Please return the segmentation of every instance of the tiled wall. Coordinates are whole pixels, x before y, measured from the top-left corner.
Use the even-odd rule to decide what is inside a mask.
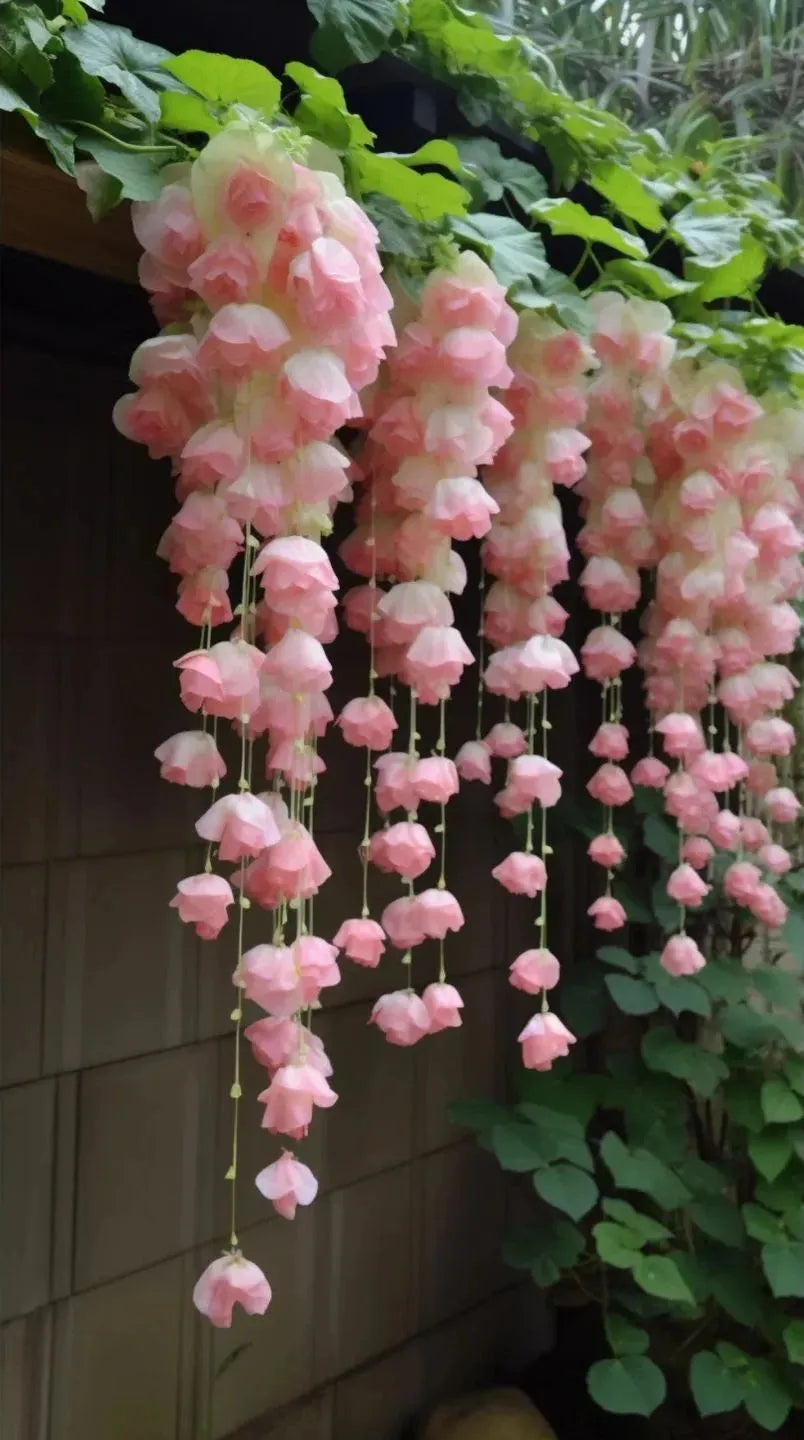
[[[12,346],[5,358],[2,1060],[2,1336],[4,1440],[205,1440],[234,1432],[296,1440],[383,1440],[429,1399],[481,1377],[500,1357],[540,1346],[544,1319],[521,1316],[535,1294],[515,1289],[498,1256],[508,1201],[496,1165],[450,1126],[444,1109],[453,1096],[488,1093],[501,1077],[512,1022],[503,968],[516,943],[511,915],[487,873],[510,837],[488,814],[488,793],[469,792],[454,804],[449,831],[449,878],[465,909],[468,924],[449,952],[466,1001],[466,1025],[410,1051],[390,1048],[366,1024],[369,1001],[390,978],[353,967],[320,1019],[341,1102],[316,1122],[310,1148],[323,1193],[292,1225],[273,1217],[249,1179],[277,1150],[258,1125],[256,1069],[247,1063],[243,1127],[241,1233],[245,1249],[269,1274],[276,1298],[268,1316],[213,1333],[196,1318],[189,1298],[193,1281],[224,1235],[232,960],[229,935],[213,946],[198,943],[167,906],[176,878],[187,871],[197,795],[159,782],[152,748],[183,722],[171,660],[188,645],[189,632],[173,610],[171,581],[152,552],[172,507],[168,475],[114,435],[107,415],[125,380],[122,366]],[[322,893],[316,924],[325,935],[358,906],[359,756],[336,744],[316,815],[322,847],[337,876]],[[336,664],[341,699],[361,683],[363,651],[347,640]],[[562,908],[572,905],[567,872]]]

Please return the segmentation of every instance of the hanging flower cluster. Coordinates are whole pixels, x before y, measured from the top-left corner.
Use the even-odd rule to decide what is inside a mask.
[[[369,835],[370,771],[363,859],[402,879],[408,892],[386,906],[381,918],[382,932],[403,955],[406,985],[379,998],[370,1017],[391,1043],[405,1045],[461,1023],[462,998],[446,978],[444,941],[465,924],[459,903],[446,887],[446,806],[460,784],[455,763],[446,756],[445,708],[450,692],[474,657],[455,625],[449,594],[464,591],[466,568],[453,543],[483,536],[498,506],[477,478],[477,467],[489,463],[512,428],[509,412],[490,391],[511,381],[504,353],[516,330],[516,317],[488,267],[475,254],[462,253],[426,281],[415,316],[399,332],[399,341],[374,400],[372,425],[360,458],[365,483],[357,512],[357,527],[341,549],[346,564],[370,583],[347,595],[348,621],[370,635],[371,675],[389,676],[409,691],[408,750],[388,751],[377,760],[376,806],[386,818],[384,827]],[[429,939],[439,942],[439,975],[418,994],[414,982],[414,949]],[[436,846],[418,814],[421,803],[439,806],[440,868],[437,884],[415,891],[415,884],[436,858]],[[439,706],[439,733],[432,755],[420,755],[417,705]],[[342,726],[346,739],[385,750],[392,730],[385,710],[381,735]],[[361,946],[369,923],[364,871],[364,915],[345,924]],[[377,712],[372,680],[369,698],[353,703]],[[400,809],[406,818],[388,821]],[[378,579],[391,582],[383,592]]]
[[[315,1109],[335,1103],[329,1060],[308,1025],[321,990],[338,983],[337,947],[313,934],[313,898],[330,873],[313,837],[313,790],[323,764],[316,745],[333,715],[326,695],[332,671],[324,646],[334,638],[337,580],[322,544],[336,501],[349,495],[348,458],[332,437],[361,413],[358,391],[375,380],[385,347],[394,342],[390,293],[382,279],[374,229],[331,168],[314,169],[292,157],[293,144],[280,130],[235,124],[214,138],[191,168],[172,178],[155,203],[134,206],[134,227],[144,250],[140,276],[167,331],[138,348],[130,372],[138,391],[117,402],[114,419],[121,432],[173,461],[179,509],[160,542],[159,552],[179,579],[179,611],[201,630],[199,645],[177,660],[182,702],[201,724],[166,741],[156,752],[165,779],[212,791],[212,802],[195,824],[207,847],[204,871],[180,881],[173,905],[203,939],[215,939],[237,904],[235,987],[266,1013],[244,1032],[270,1079],[261,1096],[264,1129],[297,1141],[305,1137]],[[230,1249],[203,1274],[195,1290],[195,1303],[216,1325],[230,1325],[233,1305],[262,1314],[271,1290],[256,1266],[241,1257],[236,1230],[237,1149],[242,999],[237,998],[235,1019]],[[317,1180],[289,1150],[257,1176],[257,1188],[288,1218],[315,1198]],[[234,788],[216,796],[227,771],[216,741],[218,721],[230,720],[240,737],[240,769]],[[244,913],[253,903],[273,914],[270,941],[244,949]],[[254,793],[254,745],[264,736],[269,791]],[[243,558],[240,603],[231,606],[228,573],[237,555]],[[233,633],[213,641],[213,630],[234,623]],[[228,876],[214,867],[234,864]]]

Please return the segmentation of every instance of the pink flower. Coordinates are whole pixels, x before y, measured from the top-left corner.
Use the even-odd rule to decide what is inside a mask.
[[[741,756],[732,751],[716,752],[707,750],[695,757],[690,766],[690,773],[697,779],[714,792],[728,791],[741,780],[745,778],[748,772],[748,766]]]
[[[154,753],[160,764],[160,774],[162,779],[196,788],[214,786],[226,773],[226,766],[210,733],[194,732],[179,732],[161,744]]]
[[[790,753],[795,742],[795,733],[792,726],[786,721],[778,717],[767,717],[753,721],[746,730],[745,739],[746,746],[750,753],[759,757],[784,756]]]
[[[126,394],[117,401],[112,411],[112,420],[118,431],[128,439],[147,446],[150,457],[156,459],[179,454],[192,431],[193,422],[185,406],[179,398],[165,389],[149,388],[133,394]]]
[[[178,882],[177,893],[170,902],[170,906],[177,909],[181,920],[186,923],[194,925],[197,934],[204,939],[216,939],[228,918],[228,907],[235,902],[230,884],[222,876],[204,873],[183,879]]]
[[[380,831],[376,838],[381,842],[381,854],[376,860],[373,854],[371,858],[386,872],[396,873],[410,880],[415,879],[427,870],[435,855],[435,849],[426,829],[420,823],[404,821]]]
[[[638,603],[641,589],[638,572],[622,565],[610,556],[593,556],[586,565],[580,576],[580,582],[586,594],[587,603],[594,609],[617,614],[630,609]]]
[[[343,922],[334,936],[333,944],[342,949],[349,959],[368,968],[376,968],[385,949],[385,936],[381,924],[367,917],[356,919],[350,919]]]
[[[667,973],[675,977],[693,975],[705,965],[706,961],[695,941],[687,935],[679,934],[669,938],[660,956],[660,964]]]
[[[347,743],[354,746],[364,746],[377,751],[387,749],[398,726],[396,719],[386,702],[376,696],[351,699],[343,708],[337,722]]]
[[[562,640],[550,635],[534,635],[527,641],[519,652],[515,667],[517,678],[522,689],[531,693],[537,693],[545,689],[562,689],[567,687],[572,676],[578,672],[579,666],[569,646]]]
[[[392,944],[400,950],[406,950],[423,942],[427,937],[418,896],[401,896],[385,907],[381,917],[382,927]]]
[[[499,512],[499,506],[478,480],[471,478],[449,478],[438,481],[424,509],[424,513],[431,517],[440,531],[455,540],[464,541],[486,535],[491,527],[492,516]]]
[[[260,1171],[255,1178],[256,1187],[264,1197],[270,1200],[278,1214],[287,1219],[293,1220],[298,1205],[306,1206],[312,1203],[318,1193],[318,1182],[312,1171],[285,1149],[279,1159]]]
[[[458,772],[453,761],[444,757],[433,756],[417,761],[410,769],[410,784],[417,800],[443,804],[458,792],[459,786]]]
[[[695,869],[689,863],[682,863],[672,871],[667,881],[666,894],[680,905],[688,907],[697,907],[712,888],[702,880]]]
[[[546,870],[543,860],[537,856],[523,852],[512,852],[492,870],[492,876],[511,893],[528,895],[531,899],[544,888],[547,878]]]
[[[634,664],[636,657],[636,648],[615,626],[597,627],[591,632],[582,646],[580,654],[585,674],[591,679],[599,682],[619,676],[624,670]]]
[[[632,769],[630,778],[633,784],[649,788],[663,788],[669,774],[669,769],[664,762],[652,756],[647,756],[639,760]]]
[[[448,598],[440,587],[427,580],[414,580],[393,585],[377,603],[377,614],[382,624],[383,643],[410,645],[425,626],[442,628],[451,626],[454,617],[452,607]]]
[[[592,918],[595,928],[605,931],[612,931],[623,927],[626,922],[626,915],[621,903],[611,896],[601,896],[589,906],[586,913]]]
[[[332,1076],[332,1068],[320,1038],[295,1019],[287,1016],[266,1016],[250,1024],[243,1032],[251,1044],[255,1061],[272,1072],[292,1059],[305,1059],[326,1077]]]
[[[747,903],[748,908],[754,917],[770,928],[777,928],[784,924],[788,915],[788,908],[776,891],[772,886],[763,883],[757,886]]]
[[[257,304],[226,304],[214,315],[199,347],[199,357],[202,367],[233,381],[244,379],[250,373],[262,370],[273,371],[277,362],[277,354],[290,339],[290,333],[281,318],[268,308]]]
[[[444,889],[432,888],[420,892],[416,897],[418,916],[426,939],[444,939],[448,931],[459,931],[465,923],[463,913],[458,902],[450,892]]]
[[[281,188],[273,178],[245,161],[240,161],[229,175],[222,190],[221,203],[225,216],[239,228],[245,231],[257,230],[273,219],[284,197]]]
[[[613,722],[605,722],[600,725],[588,747],[590,751],[595,757],[612,761],[618,761],[624,759],[628,753],[629,736],[625,725]]]
[[[516,799],[523,799],[526,803],[526,808],[532,803],[537,802],[546,808],[555,805],[561,797],[560,778],[563,772],[560,767],[540,756],[524,755],[516,758],[510,763],[507,787]]]
[[[337,589],[337,578],[325,551],[319,543],[300,535],[289,535],[269,540],[259,553],[251,573],[259,576],[269,605],[295,617],[300,601],[321,592],[329,592]]]
[[[407,650],[404,669],[412,688],[437,692],[436,698],[445,698],[450,688],[457,684],[465,667],[474,662],[474,657],[457,629],[447,626],[426,625],[422,628]]]
[[[265,856],[247,871],[249,882],[248,891],[271,909],[283,901],[310,898],[331,875],[331,869],[324,860],[313,838],[299,821],[288,824]]]
[[[292,950],[285,946],[261,944],[248,949],[243,955],[235,979],[244,989],[246,996],[275,1017],[289,1017],[302,1008],[303,997],[301,980]]]
[[[543,1071],[550,1070],[555,1060],[567,1056],[570,1045],[575,1044],[576,1038],[561,1021],[557,1016],[548,1011],[534,1015],[521,1032],[518,1038],[522,1048],[522,1060],[525,1068]]]
[[[190,193],[183,185],[169,184],[164,187],[156,200],[149,202],[138,202],[131,206],[132,225],[138,241],[160,264],[178,273],[178,280],[183,281],[182,273],[203,248],[203,240]]]
[[[740,829],[740,838],[745,849],[752,853],[757,851],[771,839],[766,826],[757,817],[744,817],[741,822]]]
[[[180,580],[176,608],[189,623],[198,626],[208,624],[214,627],[232,620],[232,611],[228,596],[228,575],[224,569],[208,566],[193,575],[186,575]]]
[[[710,841],[702,836],[690,836],[683,841],[680,853],[681,859],[698,870],[704,869],[714,856],[714,848]]]
[[[292,260],[289,271],[289,290],[305,323],[313,329],[325,330],[330,327],[344,324],[360,315],[367,307],[367,300],[362,286],[360,265],[348,248],[335,238],[321,236],[314,239],[309,249]]]
[[[675,758],[682,758],[698,754],[705,749],[699,721],[694,716],[684,713],[670,713],[656,723],[655,729],[662,735],[667,753]]]
[[[256,1098],[265,1105],[262,1127],[274,1133],[284,1133],[295,1139],[305,1138],[312,1119],[314,1107],[330,1108],[337,1101],[337,1095],[328,1084],[326,1078],[307,1061],[280,1066],[267,1088]]]
[[[246,242],[230,236],[221,236],[210,244],[189,267],[188,276],[191,285],[210,309],[215,310],[230,303],[243,303],[259,290],[261,278],[256,255]]]
[[[633,790],[625,771],[620,767],[610,762],[605,762],[593,775],[586,786],[588,793],[602,804],[613,806],[620,806],[629,802],[633,797]]]
[[[243,468],[245,450],[244,441],[231,426],[223,425],[213,421],[196,430],[187,442],[181,453],[181,474],[183,491],[201,488],[212,488],[220,482],[234,480]]]
[[[468,782],[474,780],[486,784],[491,782],[491,752],[487,744],[482,741],[470,741],[464,743],[459,749],[455,757],[455,767],[461,779]]]
[[[558,959],[546,948],[526,950],[516,958],[510,967],[509,978],[512,986],[529,994],[536,994],[541,991],[553,988],[559,981],[561,969]]]
[[[760,869],[752,863],[747,861],[738,861],[730,865],[723,876],[723,886],[726,894],[740,904],[747,905],[753,897],[758,887],[762,882],[762,875]]]
[[[216,643],[207,650],[198,650],[187,653],[174,663],[180,672],[181,698],[186,707],[194,711],[202,709],[207,713],[230,719],[236,719],[252,714],[259,702],[259,667],[263,657],[256,648],[241,641]]]
[[[625,850],[618,838],[613,833],[607,832],[593,838],[587,849],[587,853],[593,862],[601,865],[607,869],[611,869],[622,862],[625,857]]]
[[[217,1328],[231,1328],[234,1305],[239,1304],[248,1315],[264,1314],[271,1300],[271,1288],[263,1273],[257,1265],[245,1259],[239,1252],[225,1254],[208,1266],[195,1285],[193,1292],[193,1304]]]
[[[732,812],[726,809],[719,811],[709,827],[709,838],[720,849],[731,850],[735,849],[738,843],[741,829],[740,818]]]
[[[761,797],[778,784],[778,776],[776,768],[770,761],[755,760],[749,765],[746,783],[749,792]]]
[[[449,983],[439,982],[428,985],[423,992],[422,1001],[430,1018],[429,1033],[433,1034],[448,1028],[459,1028],[462,1023],[460,1012],[464,1003],[457,989]]]
[[[392,1045],[407,1046],[414,1044],[430,1032],[431,1018],[427,1008],[421,999],[414,992],[401,990],[380,996],[372,1010],[369,1023],[375,1023]]]
[[[322,988],[334,986],[340,982],[341,976],[337,961],[337,947],[316,936],[308,935],[301,937],[294,941],[290,948],[293,961],[300,980],[303,1003],[309,1005],[316,1001]]]
[[[361,414],[359,403],[346,374],[344,362],[335,351],[323,349],[298,349],[284,364],[280,390],[292,409],[305,424],[311,438],[326,438],[348,420]]]
[[[255,795],[244,792],[220,797],[196,822],[196,831],[201,838],[217,844],[220,859],[232,862],[259,855],[266,847],[275,845],[281,837],[270,808]]]
[[[416,797],[411,784],[411,775],[412,767],[409,756],[405,753],[390,752],[379,757],[375,764],[378,774],[375,790],[375,797],[378,807],[383,814],[395,808],[402,808],[408,811],[414,810],[416,806]]]
[[[332,667],[320,642],[313,636],[300,629],[291,629],[267,652],[262,673],[282,689],[292,693],[312,694],[326,690],[331,685]]]
[[[765,844],[758,850],[758,857],[764,867],[773,875],[780,876],[788,873],[792,866],[792,856],[779,844]]]
[[[510,722],[499,722],[492,727],[485,739],[485,744],[492,755],[502,758],[512,759],[526,753],[528,747],[526,738],[520,727]]]
[[[767,792],[764,798],[767,811],[771,819],[779,823],[791,823],[797,819],[801,809],[800,803],[791,789],[784,787],[775,787]]]

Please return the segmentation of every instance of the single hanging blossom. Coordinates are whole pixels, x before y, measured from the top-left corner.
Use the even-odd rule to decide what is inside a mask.
[[[660,956],[660,964],[667,973],[675,977],[693,975],[705,965],[706,961],[695,941],[687,935],[675,935],[668,940]]]
[[[561,968],[558,959],[544,947],[523,952],[513,961],[509,971],[509,979],[512,986],[530,994],[537,994],[544,990],[552,989],[558,984]]]
[[[212,735],[201,731],[189,731],[174,735],[160,745],[153,754],[160,763],[160,777],[171,782],[198,788],[214,787],[226,775],[226,767]]]
[[[263,1315],[271,1302],[271,1288],[263,1273],[257,1265],[247,1260],[238,1251],[220,1257],[209,1265],[197,1282],[193,1292],[193,1301],[197,1309],[219,1328],[231,1328],[234,1305],[240,1305],[247,1315]]]
[[[587,913],[593,921],[596,928],[605,931],[612,931],[623,927],[626,923],[626,915],[622,904],[612,896],[606,895],[598,898],[588,907]]]
[[[344,951],[347,957],[356,963],[369,968],[376,968],[385,949],[385,932],[378,922],[368,917],[344,920],[333,938],[333,944]]]
[[[318,1182],[313,1172],[289,1151],[285,1150],[279,1159],[259,1172],[255,1180],[256,1187],[262,1195],[271,1201],[277,1213],[287,1219],[293,1220],[298,1205],[306,1206],[312,1203],[318,1193]]]
[[[457,989],[451,984],[440,982],[427,985],[421,997],[430,1020],[429,1033],[433,1034],[445,1029],[461,1027],[462,1021],[460,1013],[464,1003]]]
[[[228,909],[234,902],[234,895],[230,884],[221,876],[211,873],[204,873],[179,880],[176,895],[170,902],[171,907],[177,909],[181,920],[185,923],[192,924],[200,938],[215,940],[228,919]]]
[[[414,1044],[431,1031],[431,1014],[421,999],[413,991],[398,991],[381,996],[376,1002],[372,1010],[369,1023],[376,1024],[391,1044],[406,1046]]]
[[[544,888],[547,879],[546,866],[540,857],[524,852],[512,852],[492,870],[492,876],[511,893],[528,895],[531,899]]]
[[[551,1069],[555,1060],[566,1057],[569,1052],[569,1047],[576,1042],[576,1038],[567,1028],[559,1018],[547,1010],[533,1016],[521,1032],[518,1038],[522,1048],[522,1060],[525,1068],[543,1071]]]

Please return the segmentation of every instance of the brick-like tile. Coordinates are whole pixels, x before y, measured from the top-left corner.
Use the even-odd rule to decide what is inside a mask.
[[[337,1188],[408,1160],[412,1157],[416,1055],[414,1049],[390,1046],[375,1026],[368,1025],[369,1008],[367,1004],[323,1012],[317,1027],[335,1069],[331,1082],[340,1097],[336,1105],[322,1116],[321,1127],[325,1151],[323,1177],[328,1188]]]
[[[35,1078],[40,1074],[42,1033],[41,1019],[45,925],[46,869],[44,865],[4,866],[0,880],[0,910],[2,914],[3,936],[0,952],[0,1084],[10,1084]]]
[[[40,1081],[0,1091],[0,1233],[3,1237],[4,1260],[0,1288],[0,1318],[11,1318],[31,1311],[47,1302],[50,1296],[51,1216],[53,1173],[55,1081]]]
[[[431,1155],[419,1162],[422,1205],[421,1296],[421,1324],[430,1327],[464,1309],[505,1285],[511,1274],[503,1267],[500,1254],[505,1222],[505,1179],[494,1158],[470,1142]]]
[[[448,1110],[453,1101],[466,1098],[494,1098],[499,1095],[502,1083],[502,1059],[498,1008],[499,976],[494,972],[463,976],[458,984],[464,1003],[462,1026],[428,1038],[417,1047],[415,1054],[420,1070],[416,1132],[417,1145],[420,1152],[430,1151],[457,1141],[464,1132],[450,1122]]]
[[[48,1440],[48,1425],[53,1319],[53,1307],[44,1307],[23,1318],[11,1321],[0,1327],[0,1414],[2,1418],[4,1440]]]
[[[420,1412],[424,1396],[424,1359],[420,1340],[415,1340],[371,1365],[350,1374],[336,1383],[332,1440],[397,1440]]]
[[[5,640],[2,649],[2,796],[2,852],[4,864],[32,862],[73,854],[77,848],[79,747],[76,704],[75,645],[41,640]]]

